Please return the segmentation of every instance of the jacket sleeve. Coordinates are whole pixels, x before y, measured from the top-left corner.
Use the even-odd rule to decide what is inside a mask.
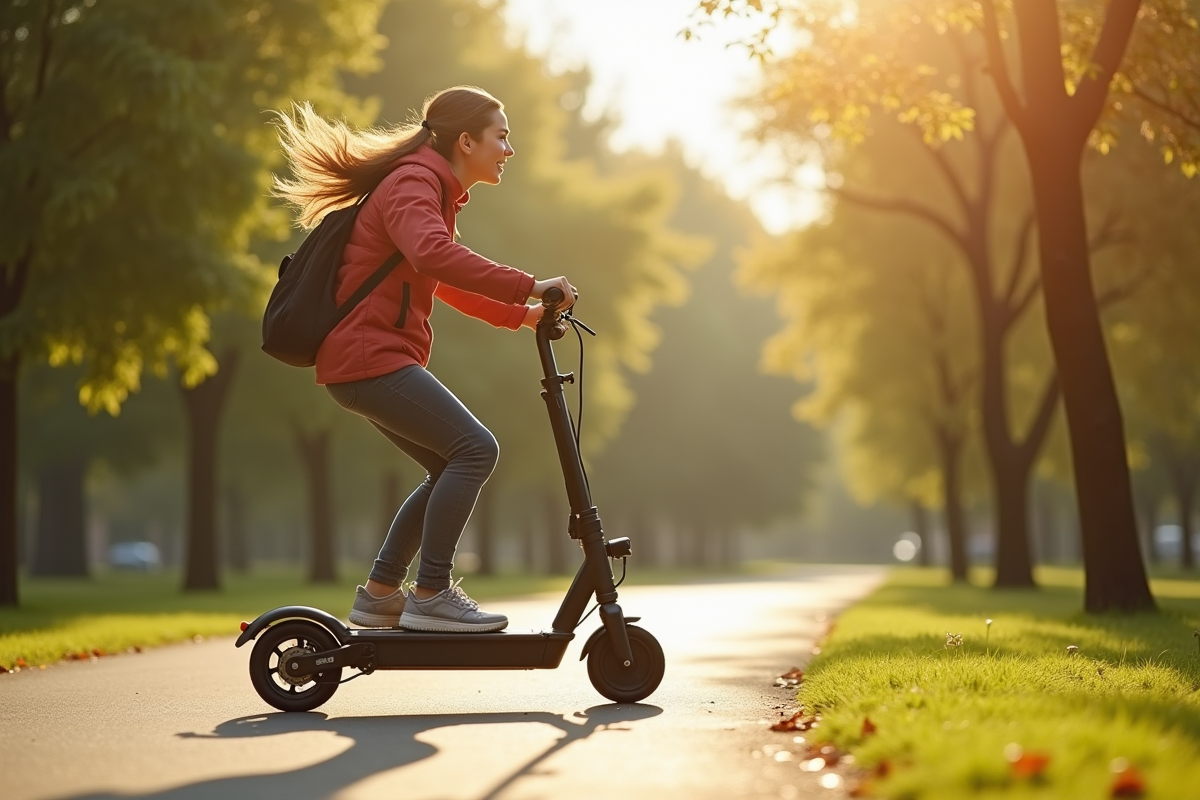
[[[525,304],[534,283],[533,276],[514,268],[496,263],[453,241],[441,212],[441,200],[437,177],[427,169],[414,165],[400,169],[396,179],[386,189],[383,206],[383,220],[393,244],[402,252],[415,271],[450,286],[506,304]]]
[[[433,295],[465,315],[484,321],[496,327],[519,330],[525,317],[527,305],[521,304],[507,304],[442,283],[435,290]]]

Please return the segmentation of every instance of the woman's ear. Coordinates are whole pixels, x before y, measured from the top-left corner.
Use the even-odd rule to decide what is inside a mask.
[[[473,143],[469,134],[464,131],[459,135],[458,143],[460,150],[465,154],[470,154],[473,146]]]

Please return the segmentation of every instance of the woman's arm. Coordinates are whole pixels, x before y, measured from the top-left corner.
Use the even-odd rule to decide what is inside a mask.
[[[494,262],[453,241],[441,212],[441,197],[436,175],[420,165],[410,165],[397,171],[396,179],[386,188],[382,214],[390,238],[417,272],[454,287],[508,305],[524,305],[535,285],[534,277],[520,270]]]
[[[529,307],[523,304],[507,304],[442,283],[435,290],[434,295],[463,314],[486,322],[496,327],[516,330],[526,323]]]

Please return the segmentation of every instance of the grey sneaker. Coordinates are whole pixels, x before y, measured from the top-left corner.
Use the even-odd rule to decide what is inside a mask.
[[[351,623],[362,627],[377,628],[399,627],[399,619],[405,608],[406,598],[402,588],[398,588],[390,594],[379,599],[368,593],[364,586],[359,585],[356,589],[355,598],[349,617]]]
[[[477,602],[471,599],[459,586],[460,578],[452,586],[425,600],[418,599],[414,594],[410,594],[400,620],[400,627],[410,630],[433,632],[488,632],[501,630],[507,626],[508,620],[506,616],[481,611]]]

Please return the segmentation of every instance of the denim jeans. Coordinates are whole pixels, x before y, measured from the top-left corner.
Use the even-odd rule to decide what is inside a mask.
[[[390,586],[399,586],[408,574],[408,566],[420,550],[417,585],[436,590],[449,588],[454,552],[484,483],[494,470],[499,452],[495,438],[447,388],[420,365],[410,365],[388,375],[351,382],[326,385],[327,391],[340,406],[367,419],[382,434],[425,469],[428,475],[399,508],[368,578]]]

